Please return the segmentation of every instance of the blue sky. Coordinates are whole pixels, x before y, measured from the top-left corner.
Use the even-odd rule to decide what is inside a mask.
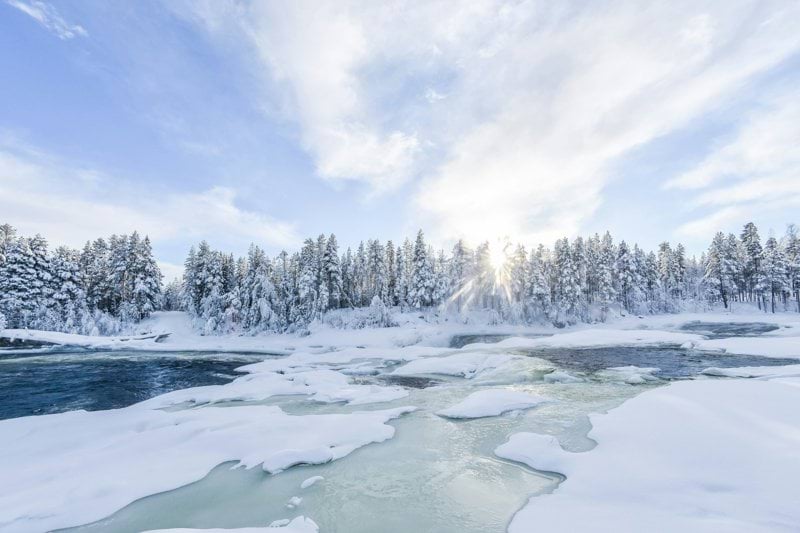
[[[120,2],[0,0],[0,218],[28,233],[41,232],[54,243],[76,245],[96,236],[136,229],[149,234],[166,271],[173,274],[191,244],[205,237],[215,246],[242,254],[253,240],[272,252],[296,248],[305,236],[334,232],[346,246],[370,237],[401,239],[422,227],[435,243],[445,245],[462,236],[473,242],[504,236],[528,244],[609,229],[617,236],[654,248],[660,240],[680,241],[698,253],[716,230],[737,231],[748,220],[781,234],[800,206],[800,36],[800,5],[796,2],[529,2],[476,1],[472,2]]]

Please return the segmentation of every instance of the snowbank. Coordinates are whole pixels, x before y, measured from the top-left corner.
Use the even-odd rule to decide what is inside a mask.
[[[497,368],[513,360],[516,356],[500,353],[457,353],[457,354],[441,357],[429,357],[412,361],[392,372],[397,375],[418,375],[437,374],[471,378],[484,371]]]
[[[552,436],[518,433],[495,450],[498,456],[526,463],[533,468],[563,473],[568,477],[553,494],[532,498],[524,509],[517,513],[508,528],[511,533],[545,530],[574,531],[646,531],[739,532],[795,530],[800,521],[800,508],[797,504],[796,481],[800,475],[800,377],[777,380],[704,380],[678,383],[646,392],[604,415],[591,416],[593,427],[589,436],[599,443],[595,449],[582,453],[566,453]]]
[[[0,421],[0,471],[5,485],[14,489],[0,492],[0,529],[42,531],[85,524],[105,517],[142,497],[176,488],[201,479],[218,464],[233,461],[246,468],[261,466],[266,472],[275,473],[301,463],[318,464],[338,459],[365,445],[391,439],[395,431],[387,422],[413,410],[409,407],[347,414],[292,416],[273,406],[208,407],[170,412],[149,409],[137,405],[124,409],[92,412],[76,411],[53,415],[35,416]]]
[[[157,346],[156,340],[167,338],[158,334],[152,334],[130,335],[114,337],[93,336],[49,331],[18,329],[5,329],[0,332],[2,338],[43,344],[96,349],[107,349],[112,350],[116,349],[137,348]]]
[[[253,373],[240,377],[228,384],[198,387],[174,391],[145,401],[139,404],[151,408],[162,408],[183,403],[208,404],[229,401],[261,401],[278,395],[307,395],[314,401],[325,403],[343,402],[353,405],[393,401],[408,396],[408,392],[401,387],[351,384],[347,376],[327,369],[299,371],[292,373],[260,372],[260,367],[253,365],[247,365]]]
[[[721,351],[737,354],[759,355],[767,357],[800,359],[800,336],[784,336],[778,337],[760,336],[758,337],[733,337],[721,339],[701,340],[693,342],[691,347],[698,350]]]
[[[613,367],[597,372],[597,377],[605,380],[626,383],[632,385],[638,385],[647,383],[660,381],[660,379],[652,374],[659,371],[659,368],[647,367],[639,367],[631,365],[620,367]]]
[[[688,342],[703,340],[702,336],[695,334],[669,331],[634,329],[608,329],[593,328],[553,335],[548,337],[532,338],[515,337],[501,341],[494,346],[506,349],[541,348],[570,348],[616,346],[645,345],[671,344],[680,345]],[[469,347],[476,347],[480,345],[469,345]]]
[[[438,411],[438,415],[449,418],[467,419],[496,416],[509,411],[527,409],[538,405],[548,400],[540,396],[513,390],[499,389],[485,389],[473,393],[460,402],[448,408]]]
[[[765,366],[749,367],[721,368],[713,367],[702,370],[702,374],[710,376],[721,377],[744,378],[763,378],[786,377],[800,377],[800,365],[788,365],[784,366]]]

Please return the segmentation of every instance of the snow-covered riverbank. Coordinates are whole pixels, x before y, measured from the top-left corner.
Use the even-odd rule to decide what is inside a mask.
[[[512,498],[535,495],[510,524],[510,531],[531,531],[540,527],[626,531],[649,530],[780,531],[800,522],[800,514],[790,503],[800,447],[800,382],[796,365],[717,369],[713,351],[691,380],[670,383],[649,362],[679,349],[696,360],[708,348],[800,359],[800,317],[786,313],[765,317],[779,328],[756,336],[715,339],[682,330],[684,324],[695,321],[724,324],[766,321],[759,313],[627,317],[612,323],[558,330],[494,327],[471,328],[465,324],[412,322],[405,327],[364,330],[320,329],[305,337],[203,337],[193,334],[183,314],[157,314],[148,329],[173,334],[162,343],[127,339],[125,348],[158,357],[209,357],[204,352],[284,353],[242,367],[243,375],[230,383],[177,390],[122,409],[28,417],[0,421],[0,468],[15,491],[0,495],[0,531],[35,531],[80,525],[110,517],[100,529],[111,531],[192,527],[284,526],[290,531],[366,531],[379,527],[367,514],[381,515],[386,532],[408,528],[465,531],[504,527],[523,503]],[[225,462],[263,471],[258,481],[270,491],[261,511],[245,511],[233,501],[226,505],[227,512],[182,512],[174,506],[192,481],[215,501],[224,498],[216,468]],[[548,350],[576,350],[574,357],[593,357],[593,348],[627,353],[626,366],[567,365],[541,357]],[[452,336],[471,334],[512,335],[496,343],[474,343],[459,349],[447,347]],[[502,457],[566,476],[565,481],[492,463],[493,452]],[[226,491],[243,492],[253,477],[225,476]],[[326,480],[301,497],[296,486],[316,473]],[[392,489],[368,490],[378,475]],[[323,464],[301,474],[296,464]],[[760,361],[785,362],[741,356],[742,361]],[[463,476],[476,467],[475,477]]]
[[[448,348],[451,339],[456,336],[502,335],[509,337],[501,342],[504,348],[511,349],[542,347],[579,347],[652,344],[690,344],[698,349],[779,357],[800,357],[800,315],[796,313],[766,314],[748,306],[733,312],[686,313],[638,317],[634,316],[618,317],[606,323],[582,324],[560,329],[550,326],[476,325],[452,319],[425,320],[413,313],[403,314],[402,326],[393,328],[336,329],[321,325],[311,329],[310,335],[298,336],[293,334],[248,336],[203,336],[193,329],[187,314],[180,312],[158,312],[139,326],[143,334],[118,337],[97,337],[30,330],[2,330],[3,337],[100,350],[143,350],[155,352],[227,352],[287,355],[297,352],[316,353],[348,349],[386,349],[412,353],[424,346],[429,354],[431,348]],[[682,326],[697,323],[773,323],[777,329],[754,338],[744,337],[709,339],[691,330],[683,331]]]

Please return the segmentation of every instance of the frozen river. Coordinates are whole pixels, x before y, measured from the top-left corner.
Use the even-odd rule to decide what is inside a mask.
[[[72,530],[124,532],[173,527],[228,528],[268,525],[274,521],[302,515],[311,517],[324,532],[399,532],[403,531],[474,532],[504,531],[515,512],[531,497],[553,491],[564,478],[558,474],[540,471],[496,457],[493,451],[513,433],[526,432],[554,435],[568,451],[588,451],[596,444],[587,437],[590,413],[606,412],[639,393],[677,379],[692,379],[707,367],[786,365],[797,361],[694,351],[674,346],[530,349],[526,350],[476,349],[468,346],[448,352],[445,357],[485,358],[480,371],[454,369],[452,365],[420,367],[419,371],[408,370],[420,360],[407,363],[389,358],[367,356],[346,364],[319,363],[310,366],[345,373],[352,384],[363,386],[402,388],[407,395],[387,402],[351,405],[341,402],[313,401],[307,396],[274,395],[263,399],[231,398],[216,405],[233,409],[246,405],[277,406],[287,414],[299,416],[363,411],[411,405],[418,409],[389,423],[397,430],[392,439],[364,446],[341,459],[317,465],[299,465],[274,475],[259,469],[232,468],[236,462],[220,464],[198,482],[137,500],[103,519]],[[3,418],[76,409],[96,410],[124,407],[172,390],[227,383],[240,375],[234,369],[255,361],[280,362],[280,358],[239,354],[189,354],[89,352],[19,356],[4,355],[0,360],[0,383],[5,393],[0,410]],[[499,388],[536,395],[547,400],[536,407],[483,418],[456,420],[435,414],[475,392]],[[315,475],[325,479],[301,490],[301,482]],[[179,402],[168,410],[204,409]],[[469,342],[495,340],[473,336]],[[486,360],[507,357],[491,366]],[[759,334],[748,324],[746,334]]]

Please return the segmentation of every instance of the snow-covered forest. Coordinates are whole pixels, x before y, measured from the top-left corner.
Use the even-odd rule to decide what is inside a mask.
[[[303,331],[317,319],[335,327],[389,326],[396,311],[422,310],[466,317],[470,311],[485,311],[484,320],[517,324],[550,323],[559,326],[579,322],[605,321],[611,313],[652,314],[733,306],[738,302],[753,302],[765,311],[800,309],[800,238],[793,224],[782,237],[762,240],[755,225],[749,222],[739,235],[716,233],[707,251],[699,257],[688,257],[682,244],[662,243],[655,252],[614,239],[608,234],[558,240],[551,248],[482,244],[473,250],[460,240],[448,253],[428,246],[421,230],[414,239],[398,244],[369,239],[354,249],[340,250],[335,235],[307,239],[299,253],[282,252],[270,259],[256,244],[241,258],[213,249],[204,241],[188,252],[183,280],[173,280],[162,290],[162,277],[152,253],[150,241],[136,233],[89,241],[81,251],[61,246],[51,252],[42,236],[22,237],[9,225],[0,226],[0,321],[10,328],[27,328],[90,334],[116,334],[158,309],[188,311],[198,329],[207,334]]]
[[[51,252],[45,239],[39,235],[32,237],[19,236],[12,226],[5,224],[0,227],[0,328],[26,328],[98,335],[117,334],[161,307],[162,277],[153,255],[150,240],[146,237],[142,239],[136,231],[130,235],[113,235],[107,240],[101,238],[87,243],[82,251],[60,246]]]
[[[553,248],[482,244],[473,250],[460,240],[449,253],[429,247],[421,230],[413,242],[394,243],[375,240],[360,243],[356,250],[340,251],[335,234],[306,240],[299,253],[282,252],[271,259],[256,245],[242,258],[211,249],[205,241],[191,250],[186,261],[184,281],[170,283],[165,290],[165,308],[187,310],[204,333],[298,331],[317,319],[340,328],[392,324],[391,310],[427,309],[464,314],[472,310],[488,310],[491,322],[565,324],[606,320],[611,311],[643,314],[676,312],[690,306],[697,311],[719,305],[726,308],[737,302],[754,302],[768,312],[800,305],[800,237],[792,224],[781,239],[770,237],[762,244],[756,225],[747,223],[740,235],[718,233],[702,257],[688,257],[682,244],[662,243],[655,252],[621,241],[616,243],[610,234],[557,240]],[[337,310],[364,308],[353,314]]]

